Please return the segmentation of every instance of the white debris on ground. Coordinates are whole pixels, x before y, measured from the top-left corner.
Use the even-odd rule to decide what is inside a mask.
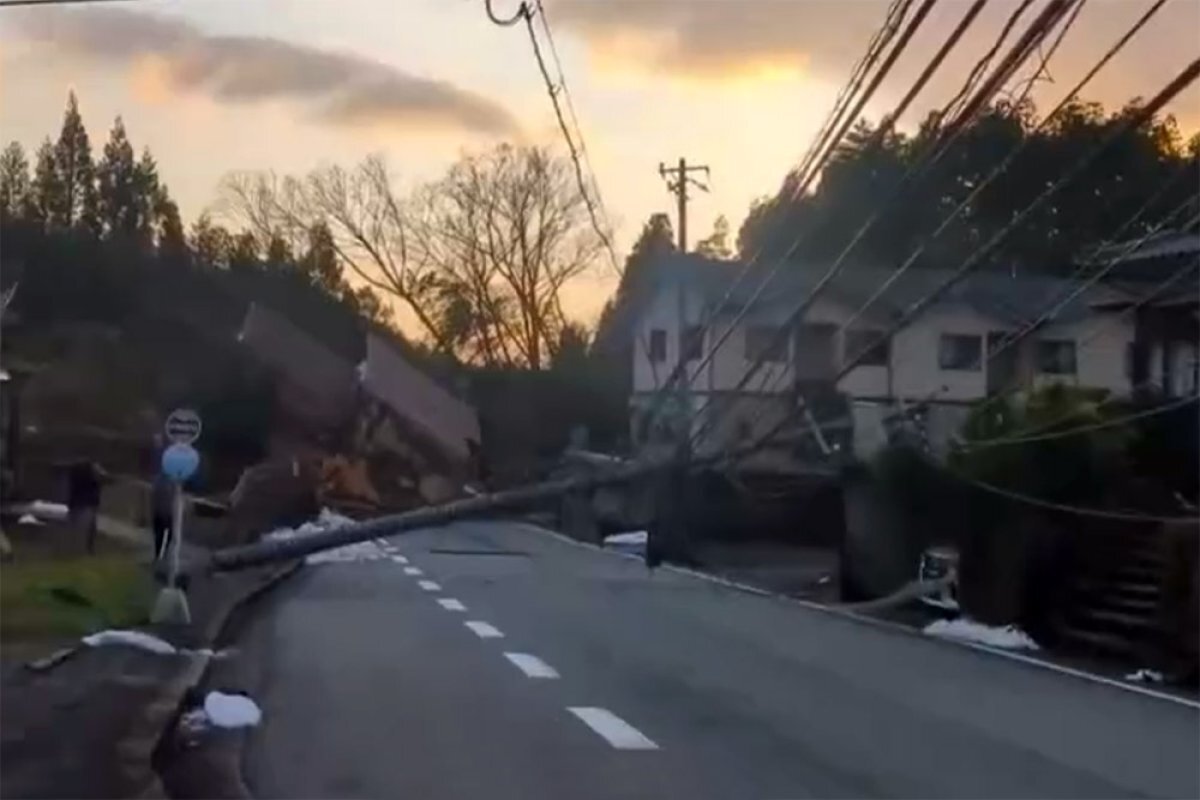
[[[1143,668],[1124,676],[1125,681],[1140,683],[1151,683],[1160,684],[1164,682],[1164,676],[1162,672],[1155,670]]]
[[[1013,625],[994,627],[966,618],[959,618],[951,620],[936,620],[923,629],[926,634],[942,638],[971,642],[1001,649],[1020,649],[1039,650],[1039,646],[1027,633]]]
[[[625,532],[611,535],[604,538],[603,543],[604,547],[618,552],[640,556],[644,554],[649,536],[646,530]]]
[[[20,516],[18,520],[18,524],[26,525],[41,526],[45,524],[33,514],[29,513],[25,513]]]
[[[159,655],[172,655],[178,652],[177,648],[162,639],[140,631],[132,630],[119,630],[111,629],[98,632],[82,637],[83,644],[94,647],[113,645],[126,645],[136,647]]]
[[[194,735],[202,733],[211,728],[233,729],[257,726],[262,720],[262,711],[252,699],[244,695],[227,693],[219,691],[210,691],[206,695],[202,706],[193,708],[181,715],[178,725],[180,730],[186,735]]]
[[[14,511],[25,516],[32,516],[39,520],[62,521],[67,519],[70,510],[65,504],[47,501],[38,499],[15,507]]]
[[[311,554],[306,557],[307,564],[371,561],[387,559],[387,554],[374,541],[369,540]],[[289,539],[299,536],[304,536],[335,529],[354,523],[354,520],[323,508],[317,519],[304,523],[296,528],[281,528],[266,534],[263,538],[267,540]]]
[[[224,693],[219,691],[210,691],[205,698],[203,709],[212,725],[217,727],[226,728],[252,727],[258,725],[262,717],[262,712],[255,702],[245,695]]]

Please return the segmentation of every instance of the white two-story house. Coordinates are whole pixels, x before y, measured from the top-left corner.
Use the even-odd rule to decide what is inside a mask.
[[[885,270],[848,266],[817,297],[798,324],[782,328],[826,269],[819,265],[789,265],[768,278],[769,266],[754,266],[743,274],[742,263],[675,254],[652,264],[613,318],[632,354],[631,439],[637,449],[671,436],[671,421],[691,426],[699,453],[752,441],[787,418],[795,421],[791,443],[803,439],[801,397],[828,436],[822,447],[851,447],[858,456],[866,458],[885,442],[885,421],[904,408],[921,403],[930,441],[938,450],[958,431],[971,404],[991,394],[1054,380],[1126,394],[1130,388],[1130,354],[1136,325],[1112,303],[1127,298],[1119,289],[1103,286],[1089,287],[1018,343],[988,358],[991,349],[1079,287],[1071,281],[1045,276],[983,272],[969,276],[892,338],[879,345],[835,384],[831,380],[847,360],[870,346],[915,302],[946,280],[948,272],[910,269],[868,306],[866,302],[892,273]],[[673,392],[653,425],[650,409],[682,353],[688,366],[687,392]],[[760,466],[771,468],[797,458],[788,444],[758,457]],[[760,358],[766,363],[751,380],[740,386],[747,371]]]

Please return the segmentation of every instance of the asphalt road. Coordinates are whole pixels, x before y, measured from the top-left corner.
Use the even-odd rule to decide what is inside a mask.
[[[731,798],[765,800],[806,797],[1199,797],[1200,713],[1186,707],[899,631],[888,630],[661,569],[651,576],[639,562],[574,545],[527,526],[507,523],[473,523],[407,534],[394,542],[399,558],[313,566],[280,591],[247,626],[241,645],[265,719],[248,739],[245,779],[256,797],[565,798]]]

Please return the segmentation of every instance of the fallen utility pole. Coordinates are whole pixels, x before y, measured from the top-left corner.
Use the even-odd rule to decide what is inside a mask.
[[[667,459],[637,463],[604,472],[561,479],[496,493],[462,499],[439,505],[386,516],[309,535],[285,539],[260,541],[252,544],[215,551],[207,565],[208,571],[226,571],[247,568],[271,562],[301,557],[319,551],[357,543],[414,529],[442,525],[458,520],[524,506],[562,496],[568,492],[592,489],[603,485],[627,481],[649,474],[666,466]]]
[[[237,570],[305,556],[309,554],[420,528],[444,525],[455,521],[531,505],[543,501],[559,498],[571,492],[579,492],[645,477],[671,466],[675,461],[674,457],[657,457],[615,466],[603,463],[592,455],[595,472],[485,495],[476,496],[357,523],[318,533],[284,539],[260,541],[252,544],[215,551],[204,568],[212,572]],[[757,441],[736,448],[692,460],[688,470],[716,467],[725,462],[733,462],[763,447],[763,442]],[[827,465],[810,469],[810,473],[832,476],[837,469]],[[822,423],[826,428],[850,423],[829,420]],[[791,436],[782,435],[775,440],[780,444],[794,441]],[[803,430],[792,436],[808,436]]]

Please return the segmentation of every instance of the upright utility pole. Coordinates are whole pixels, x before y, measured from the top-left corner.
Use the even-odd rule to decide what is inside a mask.
[[[688,472],[691,458],[692,411],[689,397],[690,385],[685,367],[676,388],[676,434],[675,457],[668,468],[660,473],[657,479],[654,519],[648,530],[646,562],[651,568],[665,558],[686,563],[690,558],[687,506],[689,490]],[[668,190],[676,195],[678,206],[678,252],[687,253],[687,220],[688,184],[705,191],[709,191],[707,185],[692,177],[691,173],[703,172],[706,179],[711,171],[704,165],[688,165],[685,158],[681,157],[677,166],[669,168],[660,162],[659,173],[666,180]],[[690,347],[684,280],[680,279],[677,285],[677,343],[680,366],[684,365],[684,349]]]
[[[659,168],[660,175],[666,180],[669,191],[676,195],[678,207],[678,250],[682,253],[687,252],[687,215],[688,187],[689,183],[704,191],[708,191],[708,186],[693,178],[689,177],[689,173],[697,172],[703,172],[707,180],[710,174],[709,166],[703,165],[688,165],[685,158],[681,157],[677,166],[668,168],[660,161]]]

